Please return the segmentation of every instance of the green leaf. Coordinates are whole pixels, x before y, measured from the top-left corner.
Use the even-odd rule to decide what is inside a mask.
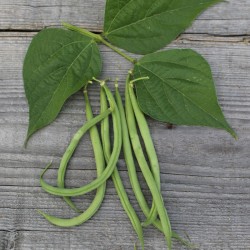
[[[105,16],[105,27],[110,27],[111,24],[114,19],[121,9],[127,4],[128,0],[108,0],[106,1]]]
[[[26,96],[29,104],[29,125],[26,142],[33,133],[51,123],[57,116],[66,100],[86,84],[94,76],[98,76],[101,70],[101,59],[99,50],[95,42],[91,39],[75,32],[59,29],[45,29],[36,35],[32,40],[24,61],[23,72],[23,76]]]
[[[145,80],[135,83],[137,96],[140,107],[144,113],[159,121],[168,122],[179,125],[198,125],[224,129],[236,137],[236,135],[225,119],[217,100],[215,88],[210,67],[206,60],[200,55],[194,51],[189,49],[176,49],[155,53],[144,56],[135,66],[134,71],[134,78],[149,76],[149,80]]]
[[[145,54],[157,51],[172,41],[188,27],[189,27],[194,19],[203,11],[210,6],[221,1],[222,0],[159,0],[155,1],[151,0],[108,0],[106,6],[104,29],[104,36],[113,44],[128,51],[138,54]]]

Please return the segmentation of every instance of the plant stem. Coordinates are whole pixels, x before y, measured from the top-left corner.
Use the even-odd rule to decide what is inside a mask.
[[[102,38],[101,36],[93,33],[85,29],[80,28],[76,26],[72,25],[68,23],[62,22],[62,25],[66,28],[70,30],[75,31],[84,35],[93,39],[97,42],[101,42]]]
[[[100,35],[95,34],[85,29],[81,28],[78,27],[64,22],[62,22],[62,25],[66,28],[70,30],[75,31],[89,37],[93,39],[97,42],[101,42],[102,43],[113,50],[114,51],[123,57],[127,60],[134,64],[136,63],[136,59],[132,58],[124,53],[114,46],[108,42]]]
[[[105,45],[110,48],[117,53],[123,57],[127,60],[134,64],[136,63],[136,59],[133,58],[127,55],[117,48],[108,42],[103,38],[101,36],[101,42]]]

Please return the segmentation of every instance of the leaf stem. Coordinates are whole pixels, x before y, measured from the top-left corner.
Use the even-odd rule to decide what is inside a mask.
[[[97,42],[101,42],[102,43],[113,50],[114,51],[123,57],[127,60],[134,64],[136,63],[136,59],[132,58],[124,53],[120,50],[108,42],[100,35],[95,34],[85,29],[81,28],[78,27],[65,22],[62,22],[62,25],[66,28],[70,30],[75,31],[89,37],[93,39]]]
[[[93,39],[97,42],[101,42],[102,38],[101,36],[93,33],[85,29],[81,28],[78,27],[65,22],[62,22],[62,25],[69,30],[75,31],[84,35]]]
[[[101,42],[105,45],[110,48],[117,53],[123,57],[127,60],[134,64],[136,63],[136,59],[133,58],[124,53],[120,50],[108,42],[102,37],[101,36],[101,41],[99,42]]]

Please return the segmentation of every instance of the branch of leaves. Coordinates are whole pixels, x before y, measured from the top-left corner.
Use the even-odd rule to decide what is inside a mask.
[[[98,77],[102,69],[101,57],[97,43],[104,44],[134,64],[135,77],[146,75],[150,77],[150,81],[143,81],[136,85],[136,92],[140,108],[146,114],[157,120],[178,125],[192,125],[207,126],[224,129],[230,133],[236,138],[236,135],[225,119],[217,100],[215,88],[210,67],[204,58],[193,50],[179,49],[158,52],[146,55],[137,61],[111,44],[138,54],[145,54],[156,51],[170,42],[186,28],[198,14],[211,5],[221,1],[217,0],[168,1],[164,0],[153,1],[145,0],[136,0],[124,1],[108,0],[106,5],[104,31],[102,35],[95,34],[91,32],[69,24],[63,23],[68,30],[58,29],[46,29],[38,33],[32,41],[24,61],[23,75],[25,86],[25,91],[29,104],[29,127],[26,142],[33,133],[54,121],[66,100],[86,84],[93,76]]]
[[[193,244],[183,239],[176,233],[172,231],[169,219],[160,190],[160,169],[156,153],[146,120],[138,105],[134,91],[134,83],[143,80],[149,80],[148,76],[132,80],[130,74],[126,80],[125,108],[124,108],[117,82],[114,96],[104,81],[95,80],[101,84],[100,101],[101,105],[100,110],[100,114],[94,117],[92,111],[88,96],[87,85],[84,89],[84,97],[86,105],[86,115],[87,121],[76,133],[73,137],[63,156],[58,170],[57,187],[47,184],[43,178],[51,163],[46,167],[41,176],[40,183],[43,189],[50,194],[63,197],[70,207],[81,215],[68,219],[60,218],[38,211],[42,215],[51,223],[57,226],[64,227],[70,227],[79,225],[87,221],[98,211],[103,201],[106,189],[106,182],[111,176],[122,205],[128,216],[134,229],[138,236],[142,249],[144,248],[143,226],[145,227],[152,224],[164,234],[168,245],[168,249],[172,249],[172,238],[176,239],[189,248],[196,248]],[[88,184],[84,186],[76,188],[65,188],[65,178],[68,164],[75,150],[83,136],[89,130],[93,148],[97,171],[97,178]],[[145,222],[142,224],[130,202],[118,170],[117,165],[122,146],[127,167],[131,185],[139,205],[146,218]],[[153,200],[151,208],[148,205],[142,191],[137,175],[133,153],[142,172],[151,193]],[[83,195],[96,189],[96,194],[93,200],[89,206],[84,212],[77,208],[77,207],[70,198]],[[109,115],[112,115],[112,125],[114,137],[113,144],[111,144],[110,137]],[[144,152],[139,135],[142,137],[146,152]],[[100,123],[101,138],[96,126]]]

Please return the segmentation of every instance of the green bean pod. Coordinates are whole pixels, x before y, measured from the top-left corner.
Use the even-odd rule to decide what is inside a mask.
[[[79,142],[78,140],[72,140],[71,144],[69,145],[64,154],[60,163],[59,170],[58,168],[57,186],[61,188],[64,188],[65,184],[65,176],[69,160],[70,160]],[[76,207],[76,206],[72,201],[70,197],[63,197],[66,203],[75,211],[79,213],[82,213],[82,211]],[[88,112],[90,117],[91,117],[92,111],[87,110],[88,103],[86,103],[86,116],[87,120],[91,120],[87,118],[88,114]],[[90,132],[94,127],[94,125],[93,128],[90,128]],[[86,90],[87,89],[83,90],[86,91]],[[92,117],[93,119],[93,114]],[[82,136],[84,135],[83,133]],[[79,140],[81,139],[80,137]],[[107,108],[108,110],[108,107]]]
[[[141,189],[140,184],[138,179],[135,165],[131,146],[127,124],[127,122],[124,107],[117,101],[118,106],[121,119],[122,129],[123,150],[124,156],[128,171],[128,173],[131,185],[139,205],[141,208],[146,217],[148,217],[150,210],[147,203],[143,193]]]
[[[105,182],[100,186],[98,188],[95,197],[87,209],[80,215],[73,218],[67,219],[60,218],[53,216],[47,214],[40,211],[38,212],[42,215],[51,223],[57,226],[64,227],[70,227],[79,225],[85,222],[93,216],[97,212],[100,207],[104,197],[106,188],[106,184]],[[90,127],[90,135],[93,147],[97,170],[97,176],[99,176],[103,173],[105,165],[104,155],[98,131],[96,126]],[[86,106],[86,117],[89,122],[92,118],[93,120],[93,115],[90,103],[87,94],[87,90],[84,90],[84,94]],[[66,197],[68,205],[70,201],[71,206],[75,207],[74,203],[70,199],[69,197]],[[109,108],[107,107],[103,112]],[[106,119],[108,118],[103,118]],[[63,177],[63,172],[62,175]]]
[[[129,94],[129,89],[130,87],[129,76],[126,83],[126,90],[125,94],[126,102],[125,106],[126,108],[127,123],[131,141],[134,152],[137,160],[145,179],[153,197],[162,225],[163,231],[167,242],[168,248],[170,250],[172,249],[172,243],[171,239],[172,235],[171,227],[167,213],[164,205],[163,200],[157,185],[145,158],[137,131],[135,118],[134,113]]]
[[[40,180],[40,184],[45,191],[51,194],[59,196],[71,197],[76,196],[82,195],[92,191],[97,188],[105,182],[112,174],[118,160],[120,153],[122,144],[121,131],[121,125],[119,112],[113,96],[112,94],[106,86],[107,85],[102,85],[105,91],[109,101],[110,107],[110,112],[113,110],[112,115],[114,134],[114,144],[112,153],[109,161],[102,175],[98,177],[94,180],[88,184],[84,186],[76,188],[65,188],[55,187],[47,183],[42,179],[49,166],[45,168],[41,175]],[[81,137],[81,135],[86,129],[91,123],[91,128],[96,121],[100,121],[105,117],[101,114],[90,121],[85,124],[78,132],[75,138]]]
[[[101,132],[101,139],[103,148],[104,156],[105,159],[108,163],[107,159],[110,158],[111,147],[110,142],[110,137],[109,122],[109,118],[107,117],[101,121],[101,128],[100,126]],[[103,88],[101,88],[100,95],[100,110],[101,112],[105,111],[108,107],[107,98],[105,92]]]
[[[116,167],[112,175],[112,179],[116,190],[119,197],[122,205],[128,216],[130,220],[132,225],[138,236],[138,237],[143,250],[144,248],[144,243],[143,230],[139,219],[135,211],[130,202],[124,187],[117,167]],[[102,140],[104,145],[107,146],[106,151],[104,147],[104,150],[107,162],[108,161],[110,156],[110,151],[108,151],[108,148],[110,148],[110,140],[107,136],[106,134],[102,133]],[[118,84],[116,84],[116,90],[115,95],[118,108],[120,114],[120,106],[122,106],[122,101],[119,92],[118,88]],[[104,132],[108,130],[108,118],[107,118],[102,121],[101,126],[102,127],[101,131]],[[106,99],[102,94],[101,96],[101,107],[102,105],[105,110],[107,105]],[[122,133],[121,136],[122,138]]]
[[[144,142],[144,144],[148,157],[151,169],[152,172],[159,190],[161,190],[160,177],[160,168],[158,159],[152,139],[150,131],[147,122],[143,113],[139,107],[134,91],[133,92],[132,82],[130,82],[129,93],[130,98],[133,109],[140,133]],[[156,219],[158,214],[154,201],[153,201],[151,210],[149,216],[145,222],[144,221],[143,226],[146,226],[152,224]]]
[[[117,102],[121,118],[122,129],[123,141],[123,150],[124,156],[128,171],[130,182],[136,198],[141,209],[144,214],[147,218],[150,216],[150,209],[145,198],[143,193],[138,179],[132,151],[127,124],[126,117],[124,109],[122,105],[119,105],[119,102]],[[195,246],[189,242],[181,238],[176,232],[172,231],[172,238],[174,238],[187,247],[191,249],[193,249],[197,247]],[[160,220],[156,219],[153,223],[153,224],[157,229],[163,233],[163,229]],[[131,81],[130,80],[128,75],[128,77],[127,82]]]

